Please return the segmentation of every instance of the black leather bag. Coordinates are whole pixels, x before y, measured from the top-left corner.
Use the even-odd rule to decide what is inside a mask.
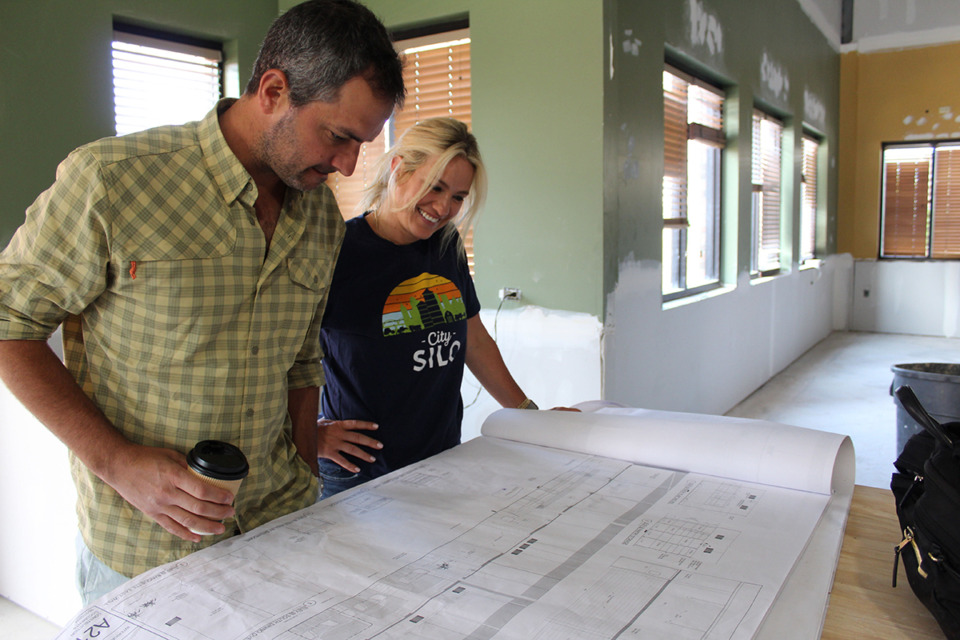
[[[903,538],[895,550],[893,586],[897,583],[898,562],[902,561],[910,586],[918,598],[930,611],[948,638],[960,640],[960,422],[940,423],[927,413],[910,387],[904,384],[895,391],[898,402],[924,429],[909,439],[894,464],[898,471],[892,475],[891,484]]]

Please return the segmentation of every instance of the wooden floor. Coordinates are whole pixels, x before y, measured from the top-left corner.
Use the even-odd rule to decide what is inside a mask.
[[[822,640],[881,639],[926,640],[944,640],[944,635],[934,619],[911,591],[901,562],[896,589],[892,587],[894,548],[901,538],[892,493],[888,490],[857,485],[855,491],[822,636]]]

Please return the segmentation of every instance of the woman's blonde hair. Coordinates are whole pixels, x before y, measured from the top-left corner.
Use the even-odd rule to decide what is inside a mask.
[[[453,118],[439,117],[424,120],[410,127],[384,155],[380,160],[373,183],[367,187],[360,205],[360,211],[375,211],[384,204],[389,188],[408,178],[418,169],[435,160],[419,191],[407,202],[397,203],[398,210],[411,206],[421,199],[437,182],[451,160],[457,157],[465,158],[474,167],[474,176],[470,191],[463,203],[456,219],[444,227],[442,245],[444,250],[455,234],[454,230],[459,231],[459,250],[463,250],[463,238],[473,225],[485,199],[487,182],[486,173],[476,139],[469,131],[467,125]],[[394,158],[401,159],[396,167],[392,167]]]

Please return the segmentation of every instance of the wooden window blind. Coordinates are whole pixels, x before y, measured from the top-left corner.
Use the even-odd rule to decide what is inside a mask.
[[[820,144],[817,139],[809,135],[803,135],[802,148],[803,160],[801,176],[801,213],[800,262],[815,258],[816,234],[816,219],[818,207],[818,157]]]
[[[117,27],[114,31],[112,45],[112,62],[116,135],[123,135],[157,126],[183,123],[203,118],[222,96],[222,50],[214,43],[195,43],[172,39],[166,39]]]
[[[953,259],[960,258],[960,144],[937,146],[935,154],[935,172],[933,186],[933,200],[931,257],[935,259]]]
[[[960,259],[960,141],[945,141],[919,144],[887,145],[883,152],[883,178],[882,231],[880,256],[886,258]]]
[[[664,93],[664,164],[663,187],[663,215],[665,228],[683,228],[687,227],[686,209],[688,116],[687,118],[688,90],[689,83],[670,71],[665,71],[663,75]]]
[[[469,126],[471,122],[470,40],[466,38],[432,45],[404,49],[406,58],[405,81],[408,93],[404,109],[395,115],[394,126],[398,135],[417,122],[432,117],[452,117],[464,122]]]
[[[928,230],[933,154],[933,148],[930,144],[917,147],[890,147],[884,150],[883,159],[884,169],[883,192],[884,196],[881,253],[881,257],[927,257],[929,228]]]
[[[665,143],[664,150],[664,226],[678,228],[687,226],[688,145],[691,140],[721,149],[725,143],[723,131],[723,97],[718,90],[708,85],[698,83],[695,79],[670,68],[663,74]]]
[[[723,130],[723,94],[721,90],[667,65],[663,74],[664,118],[664,169],[662,185],[663,227],[662,249],[663,291],[665,298],[675,297],[697,288],[718,283],[719,276],[720,154],[725,142]]]
[[[778,120],[756,109],[753,114],[752,161],[753,204],[753,271],[762,274],[769,273],[780,269],[781,247],[781,173],[783,124]]]
[[[409,127],[424,119],[441,116],[453,117],[471,126],[470,40],[466,29],[424,39],[398,42],[397,46],[405,56],[404,80],[407,92],[404,108],[396,112],[378,139],[362,146],[354,174],[348,177],[337,174],[328,179],[328,185],[333,189],[344,219],[363,213],[357,210],[364,190],[372,181],[380,158],[388,147]],[[464,239],[471,271],[474,272],[473,230]]]

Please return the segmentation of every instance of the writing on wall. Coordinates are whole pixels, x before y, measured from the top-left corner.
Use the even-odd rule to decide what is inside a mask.
[[[760,76],[762,85],[769,89],[776,98],[786,100],[789,94],[789,78],[783,67],[777,62],[773,58],[767,51],[764,51],[761,59]]]
[[[804,117],[807,122],[822,126],[825,124],[826,114],[826,108],[822,100],[806,86],[804,89]]]
[[[711,55],[715,55],[723,51],[723,30],[716,16],[706,11],[702,3],[698,0],[689,0],[689,5],[691,33],[691,42],[697,46],[705,46]]]

